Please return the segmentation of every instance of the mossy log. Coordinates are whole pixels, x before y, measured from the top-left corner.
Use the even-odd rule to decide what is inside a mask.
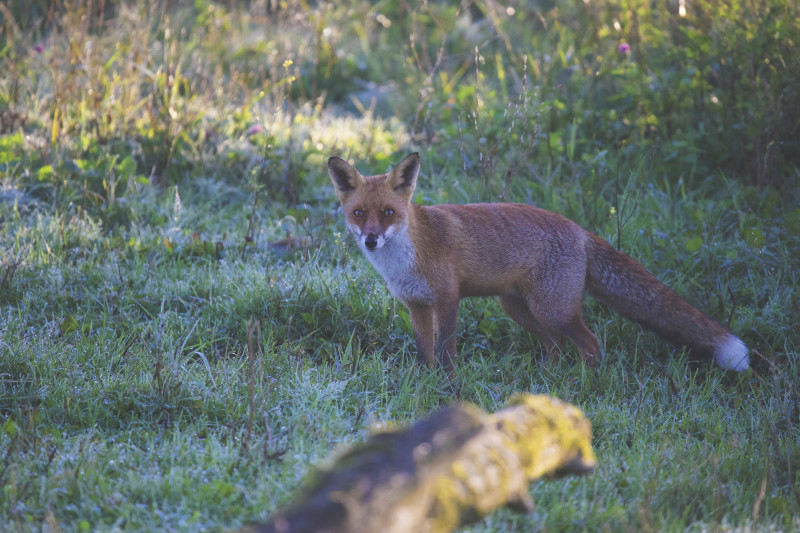
[[[474,522],[498,507],[509,505],[521,510],[531,510],[533,504],[528,491],[529,482],[543,476],[556,477],[566,474],[591,472],[597,463],[591,446],[591,424],[577,407],[549,397],[521,394],[513,397],[508,407],[490,415],[473,406],[453,406],[438,411],[406,428],[379,433],[335,459],[330,467],[318,472],[295,507],[274,517],[269,523],[251,527],[249,531],[277,533],[407,533],[437,533],[454,531],[457,527]]]

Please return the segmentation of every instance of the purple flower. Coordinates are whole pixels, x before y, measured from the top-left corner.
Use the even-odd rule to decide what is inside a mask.
[[[631,49],[630,45],[626,42],[621,42],[618,47],[618,51],[621,56],[626,56],[630,54]]]
[[[246,135],[251,136],[260,133],[262,133],[264,130],[263,126],[259,124],[255,124],[247,129],[246,134]]]
[[[35,47],[35,50],[37,54],[39,54],[43,53],[44,49],[44,45],[42,43],[38,43]]]

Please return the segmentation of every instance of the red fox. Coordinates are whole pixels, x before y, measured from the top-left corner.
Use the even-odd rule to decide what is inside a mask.
[[[408,307],[420,362],[434,364],[434,352],[448,373],[452,373],[456,355],[456,334],[459,299],[472,296],[497,296],[504,310],[522,327],[540,339],[548,353],[558,357],[568,339],[575,343],[587,363],[595,366],[601,354],[596,338],[584,325],[581,296],[584,290],[626,317],[650,329],[673,343],[688,346],[694,355],[712,359],[721,367],[742,372],[749,368],[748,350],[742,341],[715,320],[703,314],[650,274],[641,264],[563,216],[527,205],[512,203],[419,206],[411,201],[420,167],[419,154],[409,154],[390,173],[365,177],[343,159],[330,157],[327,168],[344,211],[347,225],[368,259],[385,280],[391,293]]]

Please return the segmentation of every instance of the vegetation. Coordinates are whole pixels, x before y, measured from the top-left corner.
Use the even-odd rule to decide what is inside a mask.
[[[407,422],[458,400],[495,412],[515,392],[550,394],[580,407],[592,421],[598,469],[590,476],[532,485],[537,510],[525,516],[501,509],[469,531],[787,530],[800,528],[800,339],[800,5],[790,0],[654,3],[641,0],[421,3],[394,1],[129,2],[0,2],[0,523],[13,531],[218,530],[266,519],[288,502],[315,465],[338,447],[365,440],[365,428],[390,421]],[[522,201],[562,213],[634,256],[680,294],[733,329],[752,349],[753,371],[736,375],[689,361],[683,352],[588,301],[586,318],[607,352],[596,373],[573,356],[544,362],[540,344],[511,322],[493,299],[467,300],[461,306],[458,366],[453,379],[417,364],[408,315],[348,239],[324,165],[331,154],[347,158],[365,172],[381,172],[415,149],[423,156],[417,202]]]

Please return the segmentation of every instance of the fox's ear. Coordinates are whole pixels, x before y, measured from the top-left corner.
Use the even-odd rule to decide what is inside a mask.
[[[419,154],[415,152],[405,157],[389,174],[388,179],[388,183],[396,193],[405,195],[410,199],[414,191],[420,167],[420,159]]]
[[[365,180],[357,170],[343,159],[336,157],[330,157],[328,163],[328,169],[329,175],[333,183],[338,197],[343,203],[347,197],[358,188],[365,184]]]

